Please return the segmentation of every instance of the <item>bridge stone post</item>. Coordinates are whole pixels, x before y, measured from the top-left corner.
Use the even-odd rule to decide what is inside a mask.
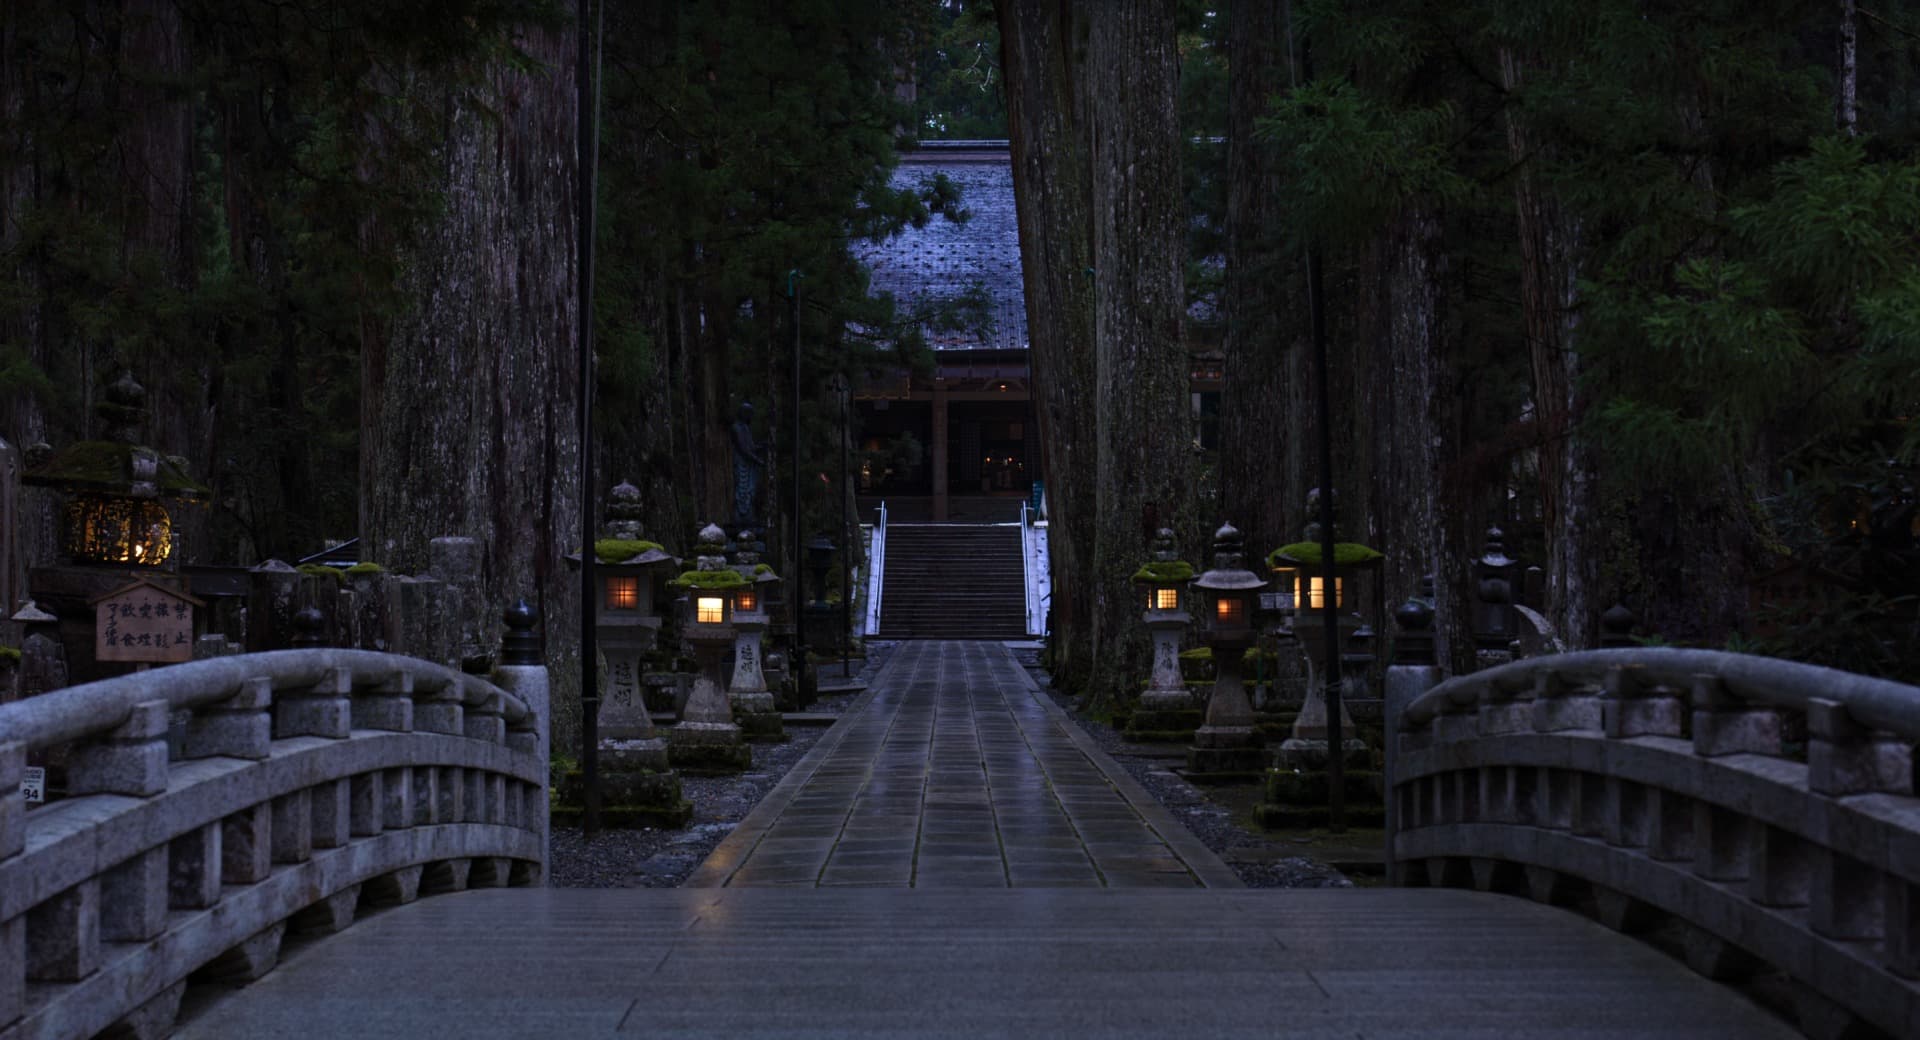
[[[1433,609],[1419,598],[1410,599],[1394,612],[1398,632],[1394,646],[1394,662],[1385,672],[1383,713],[1385,730],[1384,753],[1386,820],[1385,858],[1390,884],[1406,885],[1406,868],[1395,855],[1396,838],[1405,814],[1411,807],[1415,794],[1414,788],[1400,789],[1397,762],[1404,711],[1416,698],[1439,683],[1442,675],[1434,657]]]
[[[506,630],[501,652],[493,677],[495,684],[520,698],[533,716],[533,729],[530,735],[544,774],[550,769],[551,705],[550,679],[542,657],[540,639],[533,629],[538,618],[535,609],[522,598],[508,608],[504,615]],[[550,805],[543,786],[529,798],[524,810],[542,837],[542,856],[540,864],[540,884],[550,877],[551,848]],[[526,738],[522,733],[509,734],[509,745]]]

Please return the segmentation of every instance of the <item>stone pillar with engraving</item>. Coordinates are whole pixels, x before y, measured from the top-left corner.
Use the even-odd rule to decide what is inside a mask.
[[[735,571],[749,582],[734,593],[732,621],[735,632],[733,671],[727,696],[735,718],[746,740],[761,742],[783,742],[786,738],[781,714],[763,673],[763,637],[769,623],[768,603],[778,576],[766,565],[760,562],[752,533],[746,532],[737,537],[733,562]]]

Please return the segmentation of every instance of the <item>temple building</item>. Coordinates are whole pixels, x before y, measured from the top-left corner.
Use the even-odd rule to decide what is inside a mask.
[[[1037,433],[1031,415],[1027,324],[1009,150],[1005,141],[926,142],[902,158],[892,178],[895,189],[916,189],[943,174],[961,190],[960,204],[972,215],[963,223],[939,219],[862,250],[872,272],[871,291],[892,293],[902,306],[967,297],[984,306],[984,320],[962,329],[927,328],[924,333],[937,361],[930,379],[901,369],[872,374],[854,387],[864,462],[858,477],[863,513],[884,498],[895,519],[986,522],[1017,520],[1021,502],[1033,500],[1035,482],[1041,481]],[[910,447],[897,451],[906,438],[920,447],[917,461]]]

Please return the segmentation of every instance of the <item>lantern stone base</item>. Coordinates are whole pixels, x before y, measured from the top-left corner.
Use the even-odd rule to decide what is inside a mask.
[[[1266,768],[1266,753],[1252,727],[1240,726],[1227,727],[1203,726],[1194,733],[1194,745],[1188,748],[1188,779],[1200,781],[1252,778]]]
[[[751,766],[751,750],[745,743],[739,726],[729,723],[710,723],[684,722],[669,730],[668,743],[670,760],[674,768],[689,775],[725,775],[747,771]]]
[[[1166,688],[1154,687],[1146,689],[1141,695],[1139,705],[1140,711],[1179,711],[1198,708],[1198,702],[1190,691],[1183,685],[1175,688]]]
[[[781,713],[776,710],[753,711],[743,709],[737,702],[734,708],[734,717],[745,740],[758,743],[780,743],[788,740]]]
[[[1264,783],[1263,800],[1254,810],[1254,820],[1264,829],[1299,829],[1327,826],[1330,815],[1328,804],[1330,789],[1327,773],[1320,770],[1275,769],[1268,773]],[[1383,775],[1376,771],[1357,769],[1343,773],[1345,823],[1349,826],[1372,827],[1384,826]]]
[[[1273,754],[1273,764],[1278,770],[1289,773],[1319,772],[1326,769],[1330,757],[1328,741],[1321,739],[1309,739],[1294,737],[1283,741]],[[1369,748],[1362,740],[1347,737],[1342,743],[1342,761],[1351,776],[1354,770],[1366,771],[1372,766]]]
[[[1123,732],[1124,738],[1129,741],[1148,743],[1191,743],[1197,730],[1203,723],[1203,712],[1200,708],[1191,706],[1176,708],[1152,708],[1143,701],[1142,705],[1131,714]]]
[[[682,828],[692,819],[693,805],[683,795],[679,774],[665,768],[666,749],[663,743],[659,750],[661,765],[659,770],[603,768],[599,778],[602,796],[600,824],[608,829],[634,829],[643,827]],[[559,801],[551,808],[554,825],[578,825],[584,813],[584,774],[577,769],[564,773],[559,786]],[[603,748],[603,762],[621,760],[608,758]]]

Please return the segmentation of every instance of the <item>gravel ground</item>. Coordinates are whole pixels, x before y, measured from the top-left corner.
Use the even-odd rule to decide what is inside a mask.
[[[683,830],[604,831],[588,842],[578,829],[554,828],[552,882],[557,887],[675,887],[681,884],[751,810],[821,738],[828,728],[822,725],[790,725],[786,744],[755,744],[752,770],[733,777],[683,777],[683,791],[695,808],[693,821]],[[1352,883],[1335,868],[1308,857],[1289,854],[1287,846],[1235,822],[1231,810],[1170,771],[1183,759],[1178,750],[1129,744],[1110,728],[1075,714],[1071,700],[1053,690],[1038,663],[1038,651],[1015,651],[1043,689],[1071,713],[1083,730],[1251,887],[1346,887]],[[871,642],[859,678],[869,680],[891,653],[895,644]],[[859,693],[822,696],[809,712],[837,715],[851,706]]]
[[[552,833],[552,884],[556,887],[678,887],[751,810],[826,733],[828,725],[788,725],[789,740],[782,744],[753,744],[753,766],[747,773],[726,777],[682,777],[683,794],[694,804],[694,816],[686,829],[603,830],[589,842],[577,828],[555,827]],[[810,714],[839,715],[859,697],[859,692],[823,695],[809,709]],[[871,677],[892,650],[892,644],[868,643],[868,661],[859,674],[863,680]]]

